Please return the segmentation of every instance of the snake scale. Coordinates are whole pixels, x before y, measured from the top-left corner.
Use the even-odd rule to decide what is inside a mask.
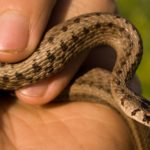
[[[99,94],[101,93],[101,89],[110,89],[106,90],[106,95],[112,95],[112,96],[118,107],[130,117],[147,126],[150,126],[150,102],[144,98],[131,91],[127,86],[127,82],[132,78],[140,62],[143,53],[142,42],[141,38],[136,28],[127,20],[119,16],[114,15],[105,13],[100,13],[98,12],[96,13],[85,14],[71,19],[50,29],[44,36],[39,46],[36,50],[31,56],[24,60],[18,63],[10,64],[0,64],[0,89],[7,90],[14,90],[28,85],[33,84],[54,74],[61,70],[64,66],[67,63],[80,52],[88,50],[101,45],[107,45],[113,48],[116,52],[116,61],[111,74],[109,72],[109,78],[112,79],[107,81],[106,75],[103,70],[100,75],[99,80],[106,80],[105,84],[99,85],[98,83],[94,85],[99,89]],[[82,91],[82,89],[78,89],[78,91]],[[94,78],[94,73],[92,73]],[[82,81],[80,84],[82,85]]]

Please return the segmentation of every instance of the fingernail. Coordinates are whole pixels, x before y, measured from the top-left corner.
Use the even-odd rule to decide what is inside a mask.
[[[9,53],[16,51],[21,51],[21,50],[26,48],[28,43],[29,33],[29,24],[27,18],[23,15],[16,11],[6,11],[0,15],[0,52],[11,52]]]
[[[30,87],[23,88],[19,90],[20,93],[25,96],[30,97],[40,97],[44,96],[45,92],[46,93],[48,86],[45,82],[41,82],[41,83],[36,84]]]

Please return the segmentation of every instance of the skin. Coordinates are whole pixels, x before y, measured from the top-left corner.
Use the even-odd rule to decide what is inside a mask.
[[[105,150],[109,149],[114,150],[128,150],[133,149],[133,143],[130,132],[123,119],[112,109],[104,105],[82,102],[53,104],[53,103],[45,104],[51,101],[61,92],[71,79],[82,63],[83,63],[83,68],[90,68],[96,66],[102,66],[111,70],[115,58],[110,48],[102,48],[102,51],[98,51],[100,48],[96,49],[87,57],[88,53],[83,55],[83,54],[76,58],[69,64],[66,67],[62,72],[47,80],[32,86],[20,89],[16,92],[17,98],[15,99],[8,97],[4,97],[0,96],[1,107],[0,112],[1,119],[0,134],[0,149],[7,150],[23,150],[34,149],[39,150],[43,149],[46,150],[50,149],[57,150],[59,149],[64,150],[68,149],[73,150],[77,149],[96,150],[100,149]],[[38,1],[30,0],[8,0],[4,1],[0,0],[0,13],[2,16],[0,27],[0,61],[14,62],[22,60],[31,54],[38,44],[49,20],[49,25],[54,25],[79,14],[98,11],[112,12],[113,13],[117,10],[113,0],[94,0],[90,1],[72,0],[64,0],[55,2],[54,0],[36,0]],[[140,90],[138,81],[137,80],[130,86],[135,87],[138,93]],[[112,58],[107,61],[105,57],[107,57]]]

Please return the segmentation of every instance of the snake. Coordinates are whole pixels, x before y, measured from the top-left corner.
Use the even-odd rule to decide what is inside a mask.
[[[138,31],[135,26],[126,19],[118,15],[108,13],[94,12],[95,13],[84,14],[70,19],[49,29],[45,34],[39,45],[33,53],[29,57],[22,61],[15,63],[0,63],[0,90],[15,90],[28,85],[37,83],[39,81],[50,77],[54,75],[63,69],[65,65],[71,61],[74,57],[78,57],[78,54],[85,51],[90,50],[98,46],[107,45],[111,47],[115,50],[116,56],[116,60],[113,68],[111,73],[107,73],[103,70],[99,68],[101,70],[99,74],[96,71],[92,72],[93,77],[89,76],[89,78],[93,78],[98,74],[99,76],[95,82],[94,86],[92,86],[93,90],[93,94],[98,95],[99,99],[109,99],[109,96],[113,97],[113,100],[118,107],[129,117],[147,126],[150,126],[150,101],[142,96],[134,92],[128,87],[128,83],[133,77],[137,68],[140,63],[142,57],[143,51],[143,46],[141,37]],[[81,86],[76,86],[80,94],[83,89],[84,82],[82,79],[80,83]],[[88,82],[88,86],[85,88],[87,89],[92,85]],[[98,92],[100,94],[95,94]],[[105,91],[105,94],[102,92]],[[95,89],[99,89],[98,91]]]

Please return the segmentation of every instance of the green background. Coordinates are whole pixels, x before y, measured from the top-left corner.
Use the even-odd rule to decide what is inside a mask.
[[[150,0],[129,0],[131,1],[123,0],[117,0],[117,1],[119,12],[121,15],[128,19],[137,27],[141,34],[143,40],[144,50],[143,58],[139,68],[138,67],[137,74],[141,81],[142,87],[142,91],[144,96],[148,98],[150,98]]]

